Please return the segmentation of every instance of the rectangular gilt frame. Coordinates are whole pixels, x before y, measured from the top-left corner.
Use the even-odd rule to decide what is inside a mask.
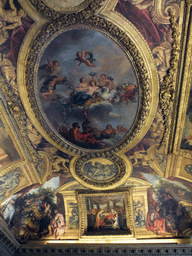
[[[113,238],[118,237],[118,238],[122,236],[123,238],[128,237],[130,238],[134,236],[135,232],[135,230],[133,218],[133,212],[132,197],[132,193],[131,189],[127,190],[118,190],[101,192],[93,191],[90,192],[81,190],[77,191],[77,198],[79,210],[80,222],[79,228],[80,226],[79,233],[79,237],[83,239],[83,238],[87,238],[91,239],[91,238],[95,239],[95,238],[99,239],[103,239],[104,236],[108,238]],[[101,234],[91,235],[87,235],[86,232],[88,224],[87,221],[87,212],[85,199],[86,197],[103,196],[103,197],[108,196],[115,196],[117,195],[123,195],[125,199],[125,203],[126,219],[127,226],[130,230],[131,234],[127,234],[127,235],[119,233],[118,235],[109,235],[111,234],[105,235]]]

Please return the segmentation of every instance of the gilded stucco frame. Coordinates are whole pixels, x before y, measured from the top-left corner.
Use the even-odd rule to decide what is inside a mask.
[[[176,89],[175,96],[175,104],[173,110],[171,125],[173,132],[169,135],[168,160],[167,168],[165,177],[174,176],[191,182],[191,175],[186,172],[183,167],[184,164],[190,162],[192,158],[192,152],[189,150],[181,148],[181,144],[185,122],[188,104],[185,103],[188,102],[192,80],[191,72],[192,68],[192,54],[191,56],[192,48],[192,1],[186,1],[185,14],[183,33],[181,36],[182,40],[181,52],[180,53],[180,61],[178,66],[177,79]]]
[[[95,238],[100,239],[104,236],[101,232],[101,234],[89,235],[86,233],[88,225],[87,220],[87,214],[85,198],[88,197],[101,196],[105,197],[106,196],[113,196],[120,195],[124,196],[125,200],[126,221],[127,227],[130,230],[131,234],[123,234],[122,236],[120,232],[118,235],[113,235],[109,234],[105,236],[115,238],[116,236],[124,238],[130,238],[134,236],[135,232],[135,228],[133,218],[133,217],[132,194],[131,189],[118,189],[118,190],[99,192],[100,193],[93,191],[77,190],[76,192],[78,204],[79,212],[79,216],[81,216],[79,223],[79,237],[82,239],[88,239],[86,238],[93,239]]]
[[[11,162],[1,168],[0,169],[0,180],[2,180],[2,184],[6,181],[7,181],[7,185],[5,190],[2,197],[2,195],[1,194],[2,201],[1,199],[2,202],[12,194],[13,194],[29,185],[36,183],[41,183],[41,180],[37,171],[35,168],[34,164],[32,162],[32,157],[26,146],[22,141],[22,137],[15,122],[9,112],[5,105],[6,104],[3,99],[4,98],[0,98],[0,116],[6,129],[7,130],[11,140],[14,145],[19,157],[18,159]],[[17,182],[17,186],[12,184],[12,182],[7,179],[11,180],[11,176],[18,178],[14,174],[18,175],[19,180]]]
[[[20,52],[18,64],[19,69],[18,78],[23,86],[20,86],[20,94],[26,110],[35,126],[47,140],[61,150],[73,155],[79,155],[89,153],[89,151],[64,143],[59,137],[54,135],[54,133],[51,128],[47,133],[43,127],[43,122],[41,122],[42,118],[36,110],[37,106],[34,102],[35,100],[32,85],[34,81],[33,75],[35,68],[36,70],[35,62],[43,46],[52,35],[59,31],[64,31],[67,27],[78,26],[90,27],[90,29],[96,29],[111,36],[116,40],[121,43],[122,47],[131,55],[130,57],[137,67],[137,75],[139,76],[140,86],[142,85],[143,94],[141,93],[142,98],[141,101],[142,106],[138,112],[138,122],[135,122],[128,137],[124,140],[112,150],[110,147],[107,151],[112,153],[121,152],[126,152],[128,149],[133,147],[145,134],[149,125],[147,124],[152,122],[157,107],[158,93],[158,85],[157,71],[151,54],[147,48],[146,43],[134,41],[127,36],[127,31],[123,31],[123,28],[118,28],[114,21],[110,22],[97,16],[84,17],[84,13],[77,13],[74,20],[74,15],[62,15],[59,20],[53,21],[44,25],[37,21],[31,29]],[[144,54],[141,50],[139,45],[145,44],[145,48],[147,49],[147,53]],[[22,77],[21,77],[26,71],[26,84]],[[136,36],[139,41],[143,41],[143,38],[139,38],[139,35]],[[151,96],[151,87],[153,87],[153,93]],[[31,49],[27,51],[27,45]],[[146,118],[151,119],[148,123]],[[27,66],[27,70],[25,70],[24,66]],[[116,13],[114,19],[117,16]],[[135,139],[133,144],[133,139]]]
[[[0,175],[4,175],[5,174],[11,170],[20,166],[26,163],[27,161],[23,148],[19,142],[22,140],[20,139],[18,139],[18,133],[17,135],[14,129],[14,125],[12,121],[11,123],[11,118],[9,114],[7,113],[5,108],[3,106],[1,99],[0,98],[0,116],[6,129],[7,130],[12,141],[19,156],[19,159],[16,160],[11,162],[4,167],[0,168]]]
[[[186,113],[188,105],[186,103],[186,98],[188,101],[189,97],[190,89],[192,81],[191,71],[192,69],[192,57],[191,53],[192,49],[192,17],[191,19],[192,13],[192,3],[188,2],[188,3],[186,7],[186,13],[184,25],[185,25],[183,33],[183,50],[180,55],[181,59],[180,63],[184,62],[184,63],[181,67],[180,71],[178,75],[178,80],[179,82],[177,86],[177,92],[176,96],[178,96],[179,100],[174,111],[173,119],[172,124],[175,125],[175,134],[173,133],[171,138],[169,139],[173,141],[170,145],[169,151],[172,153],[181,155],[183,156],[192,158],[192,153],[188,150],[182,149],[180,148],[181,144],[181,143],[185,121]]]

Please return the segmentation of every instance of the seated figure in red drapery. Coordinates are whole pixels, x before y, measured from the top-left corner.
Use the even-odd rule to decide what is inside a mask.
[[[96,220],[94,228],[98,230],[106,225],[105,220],[104,222],[105,215],[104,210],[100,210],[97,214],[96,216]]]
[[[28,16],[26,16],[21,19],[22,23],[21,25],[13,29],[11,36],[11,40],[10,47],[11,45],[11,50],[12,64],[16,66],[18,54],[20,47],[20,46],[27,31],[33,22]]]
[[[150,230],[156,234],[161,235],[165,235],[165,219],[161,217],[158,211],[159,211],[159,207],[157,204],[156,207],[150,211],[149,211],[147,219],[147,223],[146,226],[147,230]]]
[[[6,57],[11,58],[12,65],[16,66],[19,49],[23,39],[27,31],[33,22],[26,14],[24,10],[23,10],[18,2],[19,1],[10,0],[6,1],[0,1],[0,8],[1,32],[1,36],[5,37],[1,44],[5,43],[9,38],[9,43],[7,43],[7,45],[11,44],[8,48],[6,45],[2,46],[1,50],[6,48],[8,51],[10,46],[10,52],[6,53]]]
[[[153,0],[139,0],[135,1],[129,0],[119,0],[114,10],[120,13],[134,24],[135,26],[140,32],[146,40],[151,48],[152,48],[160,44],[162,40],[160,36],[162,33],[161,29],[159,29],[158,25],[154,24],[150,16],[150,11],[149,13],[148,7],[152,4]]]

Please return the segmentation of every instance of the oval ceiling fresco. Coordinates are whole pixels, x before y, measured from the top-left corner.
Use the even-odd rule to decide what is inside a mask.
[[[76,146],[86,149],[103,149],[114,146],[123,140],[130,129],[133,123],[137,113],[138,105],[139,88],[134,69],[125,51],[112,39],[108,36],[98,31],[89,29],[72,29],[62,33],[52,40],[47,46],[41,55],[37,75],[37,80],[36,97],[39,102],[39,107],[47,120],[61,136],[63,138]]]
[[[140,141],[147,131],[154,117],[158,99],[158,91],[156,71],[153,66],[153,61],[149,62],[151,55],[146,57],[139,50],[139,45],[134,42],[122,31],[117,27],[108,23],[106,28],[94,27],[80,24],[69,26],[57,20],[53,28],[52,23],[46,25],[38,35],[33,39],[30,50],[27,54],[26,77],[26,87],[21,87],[21,97],[32,122],[45,139],[62,151],[79,155],[86,153],[103,153],[108,152],[112,154],[130,149]],[[105,23],[104,19],[98,19],[102,27]]]

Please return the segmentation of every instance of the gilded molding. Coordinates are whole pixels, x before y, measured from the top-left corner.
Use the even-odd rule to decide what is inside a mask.
[[[128,178],[132,171],[132,166],[130,163],[128,168],[127,168],[124,160],[120,157],[116,155],[108,154],[104,156],[103,157],[103,159],[109,160],[117,166],[118,170],[117,174],[111,178],[110,179],[102,180],[96,180],[93,178],[89,179],[91,178],[88,177],[83,173],[84,163],[90,160],[102,159],[100,156],[95,154],[88,154],[88,155],[80,157],[74,163],[74,167],[71,168],[72,173],[80,183],[81,182],[83,181],[84,185],[88,185],[87,186],[91,185],[91,188],[100,189],[108,189],[112,187],[116,187],[116,183],[117,183],[122,180],[122,182]]]
[[[4,234],[0,229],[0,244],[2,244],[7,250],[7,252],[11,253],[8,255],[15,255],[15,254],[18,249],[19,248],[15,246],[9,238],[5,235]],[[2,247],[1,249],[3,249]]]
[[[178,26],[176,18],[173,14],[171,10],[170,12],[170,22],[172,30],[172,34],[173,40],[171,58],[170,63],[170,67],[162,83],[160,91],[160,106],[162,110],[163,117],[164,123],[164,127],[165,127],[162,139],[160,143],[160,147],[167,147],[170,132],[171,124],[171,119],[170,114],[172,110],[174,100],[175,96],[175,89],[176,79],[177,67],[179,59],[180,46],[179,41],[179,37]]]
[[[27,147],[32,154],[34,161],[35,161],[37,157],[37,153],[34,149],[28,138],[27,134],[26,125],[26,117],[24,109],[19,97],[15,94],[14,93],[11,86],[7,83],[1,74],[0,75],[0,87],[2,90],[7,99],[7,105],[10,113],[14,118],[18,126],[19,126],[20,132],[22,136],[24,142]]]
[[[0,87],[7,99],[7,106],[10,113],[13,117],[17,124],[24,143],[30,153],[30,156],[32,159],[33,164],[35,165],[40,176],[41,177],[43,172],[47,167],[47,163],[44,158],[45,154],[43,156],[37,152],[28,138],[26,121],[27,119],[23,106],[18,95],[15,94],[12,87],[7,83],[1,74],[0,75]]]
[[[179,17],[180,12],[180,8],[178,3],[174,2],[168,2],[168,4],[165,4],[166,1],[164,0],[156,0],[158,1],[154,1],[154,8],[152,5],[150,8],[152,18],[154,23],[159,24],[170,24],[169,12],[172,12],[176,19]]]
[[[120,195],[124,196],[125,201],[126,215],[127,228],[129,228],[131,234],[118,234],[122,237],[127,238],[133,237],[135,231],[135,227],[133,223],[133,214],[132,197],[132,193],[131,189],[117,189],[119,190],[115,190],[103,192],[88,191],[82,190],[84,191],[79,190],[76,191],[78,204],[79,208],[79,215],[81,216],[80,221],[80,227],[79,234],[80,238],[88,237],[89,239],[93,239],[96,237],[86,234],[88,225],[87,221],[86,210],[86,204],[85,199],[86,197],[90,198],[94,196],[96,196],[107,197]],[[117,235],[112,234],[108,234],[106,238],[117,237]],[[99,235],[97,233],[97,238],[104,238],[103,234]]]
[[[68,245],[60,245],[54,244],[54,247],[49,245],[39,246],[41,245],[31,246],[27,247],[23,245],[18,250],[16,256],[29,255],[33,255],[37,253],[43,255],[54,255],[57,253],[65,255],[70,255],[72,254],[85,256],[98,255],[103,255],[107,256],[116,255],[127,255],[131,256],[152,255],[165,255],[169,256],[176,255],[191,255],[192,249],[190,245],[179,245],[175,244],[171,245],[159,244],[140,244],[134,245],[130,244],[126,245],[112,244],[101,245],[93,244],[80,244],[75,244],[70,246]]]
[[[41,0],[29,0],[30,2],[39,14],[40,14],[45,18],[50,20],[54,20],[59,18],[63,15],[58,11],[58,12],[54,10],[49,7]],[[98,10],[101,6],[102,0],[86,0],[81,4],[72,8],[64,9],[63,12],[77,12],[82,10],[83,8],[83,13],[87,15],[90,13],[94,14],[94,12]],[[67,17],[67,14],[64,15]]]
[[[68,183],[63,185],[59,188],[58,187],[57,192],[62,194],[64,193],[68,194],[67,193],[71,194],[71,192],[74,192],[75,194],[75,190],[79,190],[88,189],[76,181],[72,181]]]
[[[181,156],[188,158],[192,158],[192,151],[185,149],[181,149],[181,142],[183,135],[183,130],[185,126],[186,113],[188,105],[187,106],[186,101],[189,97],[192,79],[191,75],[192,63],[192,57],[191,53],[192,47],[192,22],[191,24],[192,18],[192,11],[191,9],[192,5],[192,1],[186,1],[185,16],[183,34],[182,52],[181,56],[180,65],[179,81],[177,91],[177,95],[178,100],[174,110],[175,114],[172,121],[172,124],[176,132],[172,134],[171,139],[170,148],[170,152],[176,155]]]

